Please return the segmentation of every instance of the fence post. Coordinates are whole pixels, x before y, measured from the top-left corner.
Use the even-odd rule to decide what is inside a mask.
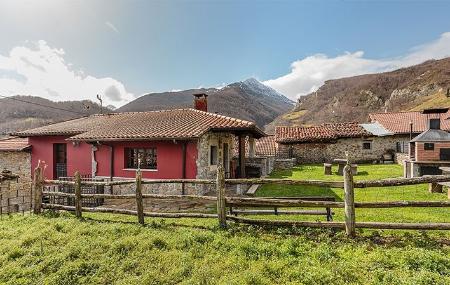
[[[42,205],[43,187],[44,187],[43,178],[42,168],[40,165],[35,168],[34,173],[33,181],[34,191],[34,205],[33,210],[34,214],[40,214],[41,212]]]
[[[142,175],[140,170],[138,169],[136,172],[136,202],[137,210],[138,222],[143,225],[144,225],[144,217],[143,206],[142,187]]]
[[[354,185],[353,176],[351,171],[351,167],[348,163],[344,168],[344,199],[345,221],[345,228],[347,236],[351,237],[355,237],[355,215],[354,192]]]
[[[225,206],[226,208],[225,193],[225,179],[224,170],[222,165],[218,165],[217,170],[216,186],[217,198],[217,210],[219,225],[222,228],[226,228],[226,213]]]
[[[75,213],[77,218],[81,218],[82,216],[82,211],[81,184],[81,176],[79,172],[77,171],[76,171],[74,176],[75,184]]]

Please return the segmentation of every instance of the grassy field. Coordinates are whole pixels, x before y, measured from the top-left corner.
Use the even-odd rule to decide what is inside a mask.
[[[450,208],[392,208],[390,209],[356,209],[356,215],[357,221],[402,222],[450,222]],[[447,200],[447,193],[429,193],[427,184],[417,185],[397,187],[380,187],[361,189],[355,189],[355,201],[363,202],[376,201],[396,201],[405,200],[432,201]],[[343,189],[309,186],[271,185],[264,185],[257,193],[258,196],[334,196],[337,201],[343,201]],[[276,171],[271,177],[278,178],[303,179],[314,179],[336,181],[342,181],[344,177],[334,174],[330,176],[323,175],[323,167],[320,165],[304,165],[296,167],[292,170]],[[359,174],[354,177],[355,180],[371,180],[395,177],[402,177],[403,168],[399,165],[359,165],[358,170]],[[335,209],[335,221],[343,221],[343,209]],[[336,167],[332,170],[337,171]]]
[[[27,215],[4,216],[0,222],[0,284],[333,284],[450,284],[450,236],[446,232],[380,231],[359,231],[357,239],[347,239],[342,231],[310,229],[264,229],[255,227],[231,224],[227,230],[217,229],[215,220],[185,219],[170,220],[147,218],[145,227],[138,225],[135,217],[130,216],[103,214],[84,214],[84,220],[78,220],[72,214],[47,212],[41,216]],[[369,190],[357,190],[357,200],[399,200],[421,199],[436,200],[445,199],[444,194],[428,194],[425,186],[414,186],[403,189]],[[417,221],[427,219],[449,223],[449,212],[442,209],[425,212],[414,210],[396,209],[399,213],[384,214],[357,212],[358,218],[366,220],[392,220],[400,218],[407,221]],[[333,189],[294,187],[278,189],[274,186],[262,188],[258,195],[264,196],[285,194],[291,196],[316,195],[335,195],[342,198],[341,190]],[[399,176],[400,168],[392,166],[361,166],[362,174],[356,179],[369,179]],[[297,168],[292,172],[278,172],[273,176],[322,179],[320,166],[309,165]],[[337,175],[326,178],[341,180]],[[342,219],[338,211],[335,219]]]

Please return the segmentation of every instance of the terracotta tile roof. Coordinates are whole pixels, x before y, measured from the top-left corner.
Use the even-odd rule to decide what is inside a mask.
[[[273,135],[268,135],[270,136],[263,137],[255,140],[255,155],[258,156],[275,156],[278,148],[278,144],[275,141],[275,136]],[[239,149],[238,145],[238,139],[239,138],[235,137],[234,148],[234,157],[238,156]],[[248,157],[249,155],[249,143],[248,138],[246,138],[245,143],[245,156]]]
[[[275,141],[275,137],[276,136],[272,135],[271,136],[263,137],[257,140],[256,139],[255,148],[255,154],[258,156],[275,156],[277,151],[278,145]]]
[[[316,126],[306,127],[277,127],[276,130],[275,141],[281,143],[311,142],[327,142],[334,141],[340,138],[365,137],[374,136],[357,123],[353,122],[347,123],[329,123]]]
[[[26,138],[22,138],[12,137],[14,138],[9,138],[0,140],[0,151],[22,151],[26,150],[30,148],[30,146],[28,143],[28,139]]]
[[[252,122],[246,121],[221,115],[205,112],[193,109],[177,109],[175,110],[170,110],[143,112],[137,112],[117,113],[101,115],[96,115],[55,124],[17,133],[20,137],[32,136],[55,135],[71,135],[70,140],[89,141],[128,140],[187,139],[192,138],[196,138],[208,131],[248,131],[258,138],[266,135]]]
[[[441,129],[443,130],[450,131],[450,121],[446,119],[450,117],[450,110],[446,113],[438,114],[424,114],[421,112],[407,112],[375,113],[369,114],[369,118],[371,122],[377,122],[383,126],[386,129],[396,134],[408,134],[410,131],[410,122],[414,123],[413,124],[413,133],[420,133],[426,131],[428,128],[428,119],[435,118],[441,118]]]

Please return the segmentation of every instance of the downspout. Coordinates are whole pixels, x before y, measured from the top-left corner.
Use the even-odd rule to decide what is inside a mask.
[[[186,166],[187,148],[187,142],[185,141],[183,141],[182,146],[182,153],[183,151],[182,158],[182,179],[186,179]],[[185,195],[185,183],[182,183],[182,195]]]
[[[92,178],[96,178],[95,177],[97,173],[97,166],[98,164],[96,160],[96,154],[95,154],[98,149],[98,146],[96,144],[92,144],[91,147],[91,172]]]

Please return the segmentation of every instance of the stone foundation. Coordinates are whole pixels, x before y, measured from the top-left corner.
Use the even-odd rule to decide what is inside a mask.
[[[142,184],[142,194],[157,194],[176,195],[182,195],[182,183],[156,183],[154,184]],[[215,185],[186,184],[185,185],[185,195],[204,195],[212,190],[209,188],[215,188]],[[113,194],[135,194],[135,184],[129,184],[127,185],[119,185],[113,186]],[[105,189],[106,192],[110,192],[110,189]]]

